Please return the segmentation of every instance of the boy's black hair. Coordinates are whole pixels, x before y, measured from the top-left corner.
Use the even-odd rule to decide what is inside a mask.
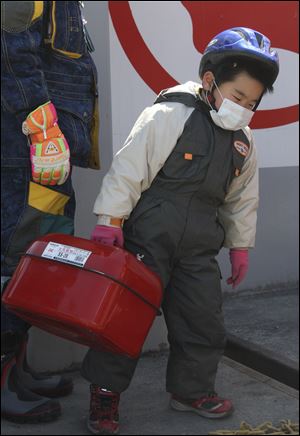
[[[207,64],[202,76],[202,78],[205,72],[210,71],[214,74],[216,83],[219,87],[223,83],[233,81],[236,76],[242,72],[246,72],[250,76],[258,81],[264,86],[264,90],[263,95],[269,92],[273,92],[273,86],[271,82],[269,72],[266,67],[261,64],[255,60],[248,59],[236,57],[232,57],[227,59],[216,65],[211,64]]]

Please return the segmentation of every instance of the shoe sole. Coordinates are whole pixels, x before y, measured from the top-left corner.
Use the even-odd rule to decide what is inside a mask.
[[[90,424],[88,419],[87,423],[87,427],[90,432],[94,434],[103,435],[114,435],[119,433],[119,428],[114,432],[110,432],[104,429],[102,430],[95,430]]]
[[[192,412],[197,414],[203,417],[213,419],[217,419],[224,418],[230,416],[233,412],[233,408],[229,411],[221,413],[215,414],[217,413],[211,413],[206,411],[202,409],[196,409],[193,407],[184,404],[172,399],[170,403],[171,408],[177,411],[184,412]]]
[[[16,415],[4,413],[1,414],[1,417],[9,421],[17,423],[39,423],[50,422],[56,420],[60,415],[61,417],[61,410],[62,409],[58,408],[42,414],[30,415]]]

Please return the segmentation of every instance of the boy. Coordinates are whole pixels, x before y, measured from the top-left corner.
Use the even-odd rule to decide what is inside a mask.
[[[227,282],[235,287],[244,279],[248,266],[248,249],[254,245],[258,199],[258,176],[255,147],[248,125],[264,94],[272,89],[279,70],[278,55],[270,46],[270,41],[263,34],[247,28],[233,28],[220,33],[208,44],[200,63],[199,75],[203,86],[190,82],[161,92],[153,106],[145,109],[137,121],[124,146],[116,155],[110,170],[104,179],[101,191],[95,203],[94,212],[100,217],[91,238],[102,243],[123,246],[134,254],[161,277],[165,289],[163,309],[168,331],[170,350],[167,372],[167,391],[171,393],[171,408],[181,411],[191,411],[208,418],[222,418],[231,414],[234,409],[230,400],[221,398],[215,393],[214,386],[217,367],[224,350],[225,342],[219,267],[215,258],[222,246],[229,248],[233,274]],[[118,404],[120,395],[128,386],[135,370],[137,360],[104,352],[89,351],[83,363],[82,373],[91,383],[91,406],[88,427],[94,434],[114,434],[118,432]]]

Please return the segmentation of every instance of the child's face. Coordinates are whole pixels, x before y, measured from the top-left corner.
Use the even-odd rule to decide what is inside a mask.
[[[250,76],[246,72],[242,72],[235,77],[233,81],[229,82],[225,82],[219,86],[219,91],[215,88],[213,92],[213,95],[215,99],[215,106],[218,111],[223,101],[222,97],[230,100],[247,109],[252,110],[255,105],[261,96],[264,90],[263,85],[258,81]],[[220,92],[222,95],[221,97]]]

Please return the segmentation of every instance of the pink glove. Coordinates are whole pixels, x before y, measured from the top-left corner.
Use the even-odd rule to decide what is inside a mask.
[[[113,246],[114,245],[122,248],[124,244],[124,240],[122,228],[115,227],[111,226],[100,225],[96,225],[93,231],[91,236],[91,240],[101,243],[105,245],[109,245]]]
[[[248,250],[246,249],[230,249],[230,259],[232,267],[232,275],[231,277],[227,279],[227,284],[232,284],[233,289],[240,284],[245,277],[247,273],[248,269]]]

